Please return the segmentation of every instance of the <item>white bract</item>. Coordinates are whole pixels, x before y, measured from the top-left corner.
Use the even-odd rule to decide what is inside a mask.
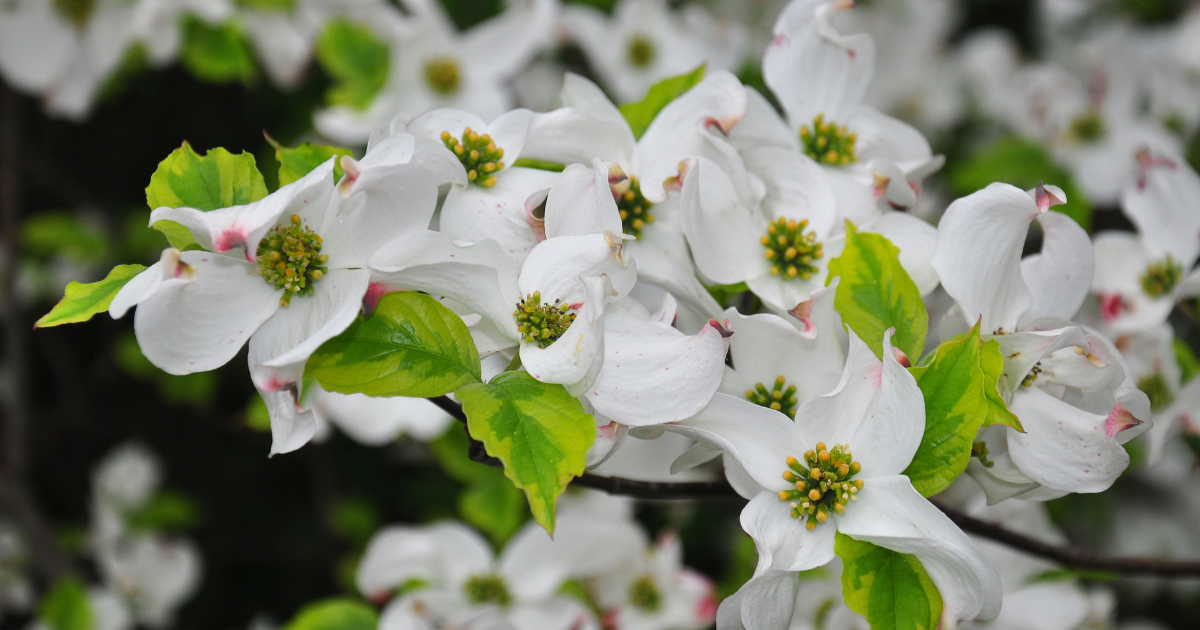
[[[326,391],[317,384],[306,393],[306,403],[313,411],[319,426],[315,434],[315,439],[321,439],[335,427],[357,442],[370,446],[380,446],[393,442],[403,435],[422,442],[429,442],[442,435],[453,422],[453,418],[428,399],[404,397],[374,397],[361,394],[342,394]]]
[[[1070,217],[1048,209],[1064,200],[1060,189],[1048,187],[1026,192],[1006,184],[995,184],[952,203],[941,221],[933,263],[945,289],[958,303],[942,324],[955,331],[980,321],[983,339],[997,341],[1005,361],[999,391],[1024,428],[1022,433],[999,425],[986,428],[983,434],[994,463],[992,467],[973,460],[969,471],[984,485],[992,502],[1010,497],[1053,498],[1069,492],[1098,492],[1108,488],[1130,461],[1121,445],[1145,429],[1129,430],[1150,420],[1149,402],[1128,378],[1115,347],[1096,331],[1087,330],[1069,321],[1080,308],[1092,282],[1093,257],[1086,233]],[[1020,258],[1028,229],[1036,218],[1045,236],[1041,253]]]
[[[755,578],[736,595],[723,603],[719,624],[749,629],[783,627],[791,617],[798,586],[796,572],[825,565],[834,558],[835,532],[918,558],[942,595],[944,619],[950,626],[963,619],[993,619],[999,611],[1001,590],[998,578],[966,536],[940,511],[920,495],[902,471],[909,465],[921,441],[925,418],[923,397],[912,376],[893,357],[890,332],[884,339],[882,363],[851,331],[849,356],[840,382],[834,391],[802,402],[793,421],[783,414],[720,393],[703,413],[667,428],[715,445],[744,469],[748,480],[739,490],[751,498],[741,517],[743,528],[753,537],[760,556]],[[818,487],[813,478],[818,475],[835,483]]]

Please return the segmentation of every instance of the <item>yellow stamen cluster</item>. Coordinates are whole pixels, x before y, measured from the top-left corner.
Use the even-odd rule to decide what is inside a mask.
[[[1168,294],[1177,286],[1183,275],[1183,268],[1169,253],[1164,260],[1151,263],[1140,277],[1141,284],[1144,292],[1150,297],[1155,298]]]
[[[540,347],[546,348],[564,334],[576,317],[575,313],[569,311],[570,305],[556,299],[553,305],[542,303],[540,292],[535,292],[518,302],[514,314],[520,335],[529,343],[537,342]]]
[[[834,121],[826,122],[823,114],[819,114],[815,117],[811,127],[807,125],[801,127],[800,134],[804,152],[816,161],[824,164],[838,166],[856,162],[856,148],[857,134],[849,133],[844,125],[839,126]]]
[[[857,500],[856,494],[863,488],[863,481],[852,478],[861,471],[861,464],[853,460],[848,445],[836,445],[831,449],[827,449],[825,443],[818,443],[815,449],[805,452],[803,463],[790,456],[785,460],[789,469],[783,473],[783,478],[794,485],[795,489],[778,492],[778,498],[791,504],[793,518],[806,518],[805,528],[811,531],[819,524],[828,520],[830,512],[844,513],[847,503]]]
[[[1152,411],[1156,411],[1164,408],[1172,402],[1174,397],[1167,380],[1162,373],[1157,371],[1152,374],[1148,374],[1138,379],[1136,384],[1137,388],[1147,395],[1149,399]]]
[[[445,56],[436,56],[424,61],[424,74],[426,82],[433,91],[442,95],[451,95],[458,91],[460,84],[460,77],[458,63],[454,58]]]
[[[622,222],[624,233],[640,238],[646,225],[654,222],[654,217],[649,210],[653,204],[647,201],[642,194],[636,177],[630,177],[628,189],[620,193],[614,193]]]
[[[1023,379],[1021,385],[1024,387],[1029,387],[1033,385],[1042,371],[1039,362],[1034,365],[1029,372]]]
[[[645,612],[654,613],[662,608],[662,593],[652,577],[648,575],[643,575],[633,582],[629,590],[630,603],[635,607]]]
[[[473,575],[463,587],[468,600],[475,604],[493,603],[506,608],[512,601],[511,595],[503,578],[495,574]]]
[[[448,131],[443,131],[440,136],[445,146],[457,156],[467,171],[469,181],[487,188],[495,186],[496,182],[495,173],[503,169],[505,165],[502,160],[505,150],[497,147],[488,134],[480,135],[469,127],[464,129],[461,140],[452,136]]]
[[[303,226],[299,215],[291,215],[289,224],[276,226],[263,237],[257,249],[258,268],[255,273],[261,275],[265,281],[276,289],[282,289],[284,293],[280,300],[281,306],[288,306],[295,295],[312,295],[315,282],[319,281],[329,270],[323,266],[328,262],[328,256],[320,254],[322,239],[316,232]]]
[[[798,402],[796,395],[797,389],[795,385],[786,386],[786,381],[783,375],[777,377],[772,390],[767,390],[763,383],[756,383],[755,388],[746,390],[746,398],[753,403],[779,411],[794,419]]]
[[[656,49],[654,43],[648,38],[640,34],[636,34],[628,40],[627,49],[627,54],[630,64],[637,68],[644,68],[650,65],[654,60],[656,56]]]
[[[807,219],[796,221],[781,217],[767,226],[767,234],[761,237],[760,242],[766,248],[765,257],[774,263],[771,268],[771,275],[781,275],[786,279],[800,278],[808,281],[817,270],[814,261],[823,258],[822,244],[816,241],[816,233],[812,231],[804,232],[809,223]]]
[[[1076,118],[1071,122],[1069,130],[1069,135],[1078,142],[1089,143],[1095,142],[1103,138],[1106,131],[1104,122],[1098,111],[1090,110],[1088,112],[1081,115]]]

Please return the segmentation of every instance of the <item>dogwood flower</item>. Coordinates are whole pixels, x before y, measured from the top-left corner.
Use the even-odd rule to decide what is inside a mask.
[[[745,112],[746,96],[738,79],[726,71],[711,72],[705,79],[662,109],[641,137],[636,139],[625,117],[595,84],[575,74],[567,74],[560,97],[564,107],[548,113],[533,115],[523,153],[531,158],[568,163],[590,163],[595,157],[610,164],[609,186],[620,210],[622,232],[636,237],[625,245],[639,263],[639,279],[661,286],[706,320],[720,314],[720,308],[695,275],[695,269],[687,253],[681,221],[678,194],[664,186],[664,179],[678,178],[681,159],[706,156],[718,159],[729,150],[713,138],[712,127],[726,134]]]
[[[721,393],[699,415],[666,427],[717,446],[743,468],[749,481],[738,491],[751,496],[741,516],[742,527],[755,541],[760,560],[753,580],[722,604],[718,619],[722,627],[755,629],[784,627],[792,616],[799,581],[795,572],[822,566],[833,560],[835,532],[918,558],[942,595],[944,622],[948,627],[963,619],[992,619],[999,611],[1001,593],[999,579],[968,538],[939,510],[921,496],[902,472],[912,460],[924,432],[924,399],[914,379],[894,358],[890,330],[884,337],[882,363],[851,330],[849,354],[841,381],[833,391],[800,404],[794,421],[782,413]]]
[[[583,5],[568,5],[563,8],[561,23],[570,38],[579,44],[603,83],[620,101],[631,101],[641,98],[653,83],[665,78],[687,72],[704,63],[713,70],[738,70],[747,52],[748,34],[742,25],[715,20],[699,5],[687,5],[678,11],[672,11],[665,0],[622,0],[614,6],[610,18],[594,7]]]
[[[558,592],[567,579],[587,579],[633,561],[643,548],[644,534],[632,523],[574,515],[567,508],[559,512],[553,540],[535,523],[528,524],[511,539],[497,558],[483,536],[462,524],[447,522],[422,527],[392,526],[379,531],[371,540],[359,566],[356,582],[360,591],[371,600],[384,603],[395,590],[406,583],[419,585],[418,590],[389,604],[381,615],[380,628],[395,630],[413,627],[413,619],[422,624],[414,627],[513,627],[517,630],[545,630],[600,627],[585,604]]]
[[[1151,419],[1148,400],[1129,382],[1116,349],[1100,333],[1070,323],[1088,293],[1094,264],[1086,234],[1070,217],[1048,209],[1064,197],[1056,187],[1041,187],[1027,193],[1007,184],[993,184],[983,190],[953,202],[942,219],[933,264],[946,291],[958,304],[943,321],[957,320],[958,330],[980,320],[984,339],[997,341],[1005,363],[998,387],[1012,412],[1019,418],[1023,433],[998,425],[986,428],[982,436],[994,465],[973,459],[969,469],[994,502],[1010,497],[1051,498],[1069,492],[1097,492],[1108,488],[1130,461],[1121,445],[1146,428],[1129,430]],[[1035,218],[1045,234],[1041,253],[1020,259],[1026,233]]]
[[[555,0],[521,0],[513,3],[500,15],[476,26],[464,33],[459,33],[440,5],[435,0],[405,0],[401,3],[407,15],[404,33],[393,43],[388,79],[374,101],[362,111],[346,106],[338,106],[317,112],[313,122],[320,133],[345,144],[360,145],[365,142],[374,128],[385,126],[399,113],[421,114],[438,108],[456,108],[486,119],[495,119],[512,107],[512,97],[504,83],[523,68],[539,50],[549,45],[558,9]],[[508,163],[517,158],[518,149],[509,153]],[[477,131],[482,131],[483,124],[471,125]]]
[[[623,630],[696,630],[710,626],[715,619],[717,608],[714,585],[706,576],[683,567],[683,549],[679,539],[674,533],[668,532],[661,535],[652,549],[648,549],[639,561],[603,574],[591,581],[597,604],[605,613],[605,620],[613,627]]]
[[[676,310],[673,298],[654,314],[627,297],[637,280],[636,262],[625,253],[619,215],[608,185],[608,168],[597,160],[590,167],[575,163],[565,170],[545,197],[545,240],[537,244],[519,266],[492,240],[463,245],[437,232],[411,232],[381,249],[369,263],[378,280],[390,287],[422,290],[451,299],[489,320],[508,348],[517,347],[523,367],[538,381],[563,384],[571,394],[583,399],[598,415],[633,427],[680,419],[702,408],[715,392],[723,365],[728,331],[715,320],[691,337],[671,327]]]
[[[1094,244],[1097,267],[1092,289],[1099,297],[1103,319],[1115,332],[1122,333],[1147,329],[1165,321],[1177,300],[1200,295],[1200,271],[1193,270],[1200,248],[1200,176],[1181,159],[1156,156],[1144,151],[1138,154],[1142,175],[1125,186],[1121,208],[1137,229],[1137,233],[1106,231],[1095,236]]]
[[[158,208],[151,213],[151,221],[170,220],[184,224],[204,250],[180,252],[169,248],[160,261],[129,282],[113,300],[109,313],[118,318],[136,303],[139,307],[134,322],[139,345],[150,361],[168,373],[183,374],[214,369],[229,361],[248,340],[251,377],[267,403],[273,424],[272,454],[293,451],[308,441],[316,429],[316,419],[299,405],[304,361],[317,347],[346,328],[358,314],[371,281],[365,263],[372,253],[395,235],[428,227],[437,197],[437,180],[412,156],[443,149],[397,133],[386,146],[359,161],[343,160],[346,172],[335,193],[332,177],[333,160],[257,202],[208,212],[187,208]]]

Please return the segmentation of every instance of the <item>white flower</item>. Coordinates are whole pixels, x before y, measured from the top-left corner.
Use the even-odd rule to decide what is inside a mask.
[[[1138,154],[1142,175],[1125,186],[1121,208],[1137,229],[1137,233],[1109,231],[1096,235],[1094,244],[1097,267],[1092,289],[1100,299],[1102,316],[1113,331],[1120,333],[1144,330],[1164,322],[1177,300],[1200,294],[1200,271],[1192,270],[1200,250],[1200,176],[1180,158],[1156,156],[1144,151]]]
[[[699,5],[689,4],[677,12],[672,11],[665,0],[622,0],[613,7],[611,19],[593,7],[572,4],[563,8],[562,23],[570,37],[578,43],[602,81],[620,101],[633,101],[643,97],[651,85],[660,80],[690,71],[705,63],[710,70],[738,70],[747,52],[748,34],[742,25],[717,21]]]
[[[371,280],[365,264],[371,254],[394,236],[428,227],[436,202],[438,182],[431,172],[419,166],[422,154],[444,150],[403,133],[391,136],[360,162],[343,159],[346,174],[335,192],[332,179],[333,160],[261,200],[246,205],[205,212],[189,208],[157,208],[150,221],[171,220],[184,224],[205,251],[164,251],[163,260],[130,281],[114,299],[109,312],[118,318],[136,303],[135,331],[141,348],[149,360],[168,373],[183,374],[214,369],[229,361],[248,340],[251,375],[270,411],[273,433],[272,454],[293,451],[311,439],[317,424],[312,414],[299,406],[304,362],[322,343],[344,330],[358,315]]]
[[[512,97],[504,83],[525,66],[539,50],[549,45],[558,6],[554,0],[518,0],[498,16],[460,34],[436,0],[402,0],[408,17],[402,31],[392,43],[388,80],[374,100],[363,112],[343,105],[317,112],[313,122],[321,134],[350,145],[364,143],[373,128],[384,126],[399,113],[422,114],[438,108],[457,108],[485,119],[497,118],[512,106]],[[515,152],[509,159],[516,160]]]
[[[639,278],[664,288],[705,319],[719,315],[720,308],[695,276],[695,269],[687,252],[680,215],[679,196],[665,180],[679,177],[681,160],[709,155],[716,159],[730,151],[714,134],[713,128],[724,134],[743,116],[747,101],[741,84],[730,72],[711,72],[700,83],[665,106],[638,140],[621,113],[596,85],[578,75],[568,74],[560,95],[564,108],[533,116],[522,154],[532,158],[568,163],[590,163],[595,157],[610,164],[609,186],[620,207],[622,232],[637,237],[625,245],[639,264]]]
[[[918,558],[937,587],[944,602],[943,617],[951,626],[959,619],[994,618],[999,611],[1001,591],[998,578],[966,536],[948,518],[919,494],[902,472],[912,460],[924,432],[924,400],[914,378],[894,359],[890,331],[884,338],[882,363],[851,331],[849,355],[841,381],[833,392],[801,403],[794,421],[781,413],[721,393],[698,416],[666,427],[720,447],[744,469],[748,480],[739,490],[752,498],[741,514],[742,527],[754,538],[760,559],[754,579],[723,604],[719,616],[721,627],[769,628],[786,626],[796,601],[797,571],[823,566],[833,559],[835,532]],[[838,474],[836,485],[808,488],[814,467],[825,478]]]
[[[96,561],[104,580],[112,590],[121,594],[135,621],[152,628],[164,628],[172,625],[175,611],[194,595],[200,584],[202,575],[202,557],[197,547],[189,540],[168,538],[151,534],[134,536],[113,547],[97,550]]]
[[[511,627],[517,630],[546,630],[599,627],[583,603],[558,593],[565,580],[594,577],[636,560],[644,547],[644,535],[634,524],[613,519],[597,519],[587,513],[574,514],[565,506],[559,512],[553,541],[539,526],[531,522],[515,535],[497,558],[483,536],[460,524],[448,522],[423,527],[393,526],[381,530],[372,538],[358,568],[357,583],[362,594],[375,601],[384,602],[396,588],[408,583],[419,587],[387,605],[379,621],[382,629],[458,627]]]
[[[713,624],[717,609],[714,586],[708,578],[683,566],[683,548],[675,533],[667,532],[659,536],[654,547],[646,551],[640,561],[601,575],[593,581],[596,601],[614,627],[624,630],[698,630]]]
[[[340,394],[326,391],[318,385],[307,393],[307,402],[315,413],[318,423],[335,426],[357,442],[370,446],[380,446],[393,442],[403,434],[423,442],[432,441],[442,434],[455,420],[428,399],[403,397],[373,397],[362,394]]]
[[[957,303],[942,325],[956,318],[959,331],[980,320],[984,339],[998,341],[1005,363],[998,387],[1012,412],[1020,419],[1024,434],[998,425],[986,428],[982,435],[995,463],[991,468],[974,459],[968,470],[984,485],[992,502],[1019,495],[1028,498],[1052,498],[1070,492],[1097,492],[1107,489],[1128,464],[1128,456],[1121,445],[1148,427],[1129,431],[1150,419],[1149,401],[1131,383],[1118,352],[1099,332],[1084,329],[1068,321],[1079,309],[1091,284],[1093,259],[1086,233],[1068,216],[1047,210],[1054,203],[1062,203],[1062,191],[1050,186],[1026,193],[1008,184],[992,184],[988,188],[953,202],[941,221],[933,263],[947,292]],[[1020,259],[1028,228],[1036,217],[1045,235],[1041,253]]]

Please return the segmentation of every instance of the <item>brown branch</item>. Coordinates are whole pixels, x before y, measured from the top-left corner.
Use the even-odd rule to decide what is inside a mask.
[[[1200,562],[1178,561],[1132,557],[1109,557],[1074,548],[1051,545],[966,514],[936,502],[932,503],[963,531],[994,541],[1021,552],[1046,559],[1070,569],[1113,572],[1123,575],[1137,575],[1173,578],[1200,577]],[[742,499],[726,481],[710,482],[655,482],[603,476],[586,473],[572,482],[577,485],[604,491],[611,494],[651,500],[708,499]],[[447,396],[429,399],[466,426],[466,417],[459,405]],[[484,463],[495,466],[502,465],[484,453]]]

